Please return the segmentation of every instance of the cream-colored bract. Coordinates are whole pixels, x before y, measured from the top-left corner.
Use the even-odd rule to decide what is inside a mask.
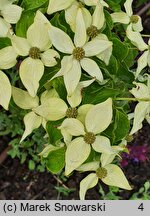
[[[7,37],[8,33],[12,33],[11,26],[10,24],[16,24],[20,18],[23,10],[20,6],[16,5],[13,5],[13,2],[15,2],[15,0],[1,0],[0,3],[0,13],[3,18],[0,18],[0,37]]]
[[[23,56],[30,56],[23,60],[23,61],[20,66],[19,72],[22,82],[32,97],[35,97],[39,86],[39,82],[44,72],[44,66],[51,67],[55,66],[57,63],[56,58],[59,58],[59,54],[55,51],[49,48],[52,46],[52,45],[48,35],[47,28],[49,22],[40,11],[37,11],[34,21],[34,23],[28,28],[27,33],[27,38],[17,37],[19,36],[14,35],[10,37],[11,39],[12,45],[18,55]]]
[[[137,60],[138,65],[135,76],[135,78],[137,78],[141,71],[147,66],[149,66],[150,68],[150,40],[149,38],[147,47],[145,47],[145,50],[143,54],[139,57],[138,62]],[[144,41],[143,42],[144,44]]]
[[[134,45],[141,51],[145,51],[143,50],[147,49],[147,45],[144,41],[140,33],[138,32],[133,31],[132,28],[131,24],[127,27],[126,34],[127,36],[133,45]]]
[[[142,128],[142,123],[145,117],[149,123],[150,107],[150,77],[148,74],[148,78],[147,85],[146,85],[142,83],[134,83],[136,86],[136,88],[134,88],[131,90],[130,91],[138,101],[139,98],[139,103],[136,105],[134,113],[134,117],[133,126],[130,133],[131,135],[135,133],[140,129]],[[140,101],[141,98],[144,101]],[[144,100],[145,98],[145,102]]]
[[[12,46],[8,46],[2,49],[0,49],[0,69],[8,69],[14,67],[17,62],[16,57],[17,59],[17,53],[16,53],[14,48]]]
[[[66,161],[65,174],[68,175],[85,161],[89,155],[91,150],[91,146],[96,151],[102,153],[112,153],[112,148],[111,148],[109,139],[103,136],[99,135],[99,134],[107,128],[111,122],[112,118],[112,101],[110,98],[105,101],[99,104],[92,106],[88,111],[85,117],[85,121],[83,125],[78,119],[68,118],[70,119],[65,119],[59,128],[59,129],[64,130],[65,130],[67,134],[69,134],[73,136],[81,136],[83,137],[76,138],[69,143],[67,147],[66,154]],[[86,143],[84,139],[84,137],[86,133],[91,133],[95,136],[95,140],[94,141],[91,145]],[[75,151],[77,152],[78,156],[79,157],[76,156]],[[86,149],[86,151],[83,150]]]
[[[32,110],[27,114],[26,114],[24,118],[25,130],[20,142],[22,142],[34,129],[38,128],[42,124],[43,127],[46,128],[46,119],[42,118],[44,117],[40,115],[35,112],[36,108],[37,108],[40,106],[39,104],[39,100],[38,96],[32,97],[28,92],[15,87],[12,87],[12,93],[13,99],[17,106],[18,106],[23,109]],[[40,99],[41,105],[49,103],[49,101],[52,101],[58,98],[59,97],[55,89],[50,89],[49,91],[47,90],[43,92]]]
[[[11,96],[11,86],[10,82],[8,78],[4,72],[0,70],[0,105],[2,105],[4,109],[8,110],[8,108]],[[7,69],[11,68],[16,65],[17,60],[16,62],[17,55],[15,51],[11,45],[0,50],[0,69]]]
[[[5,73],[0,70],[0,105],[3,106],[4,109],[8,110],[8,108],[11,96],[11,86],[10,82],[8,78],[5,74]]]
[[[113,22],[115,23],[117,22],[125,24],[130,24],[133,31],[137,32],[141,32],[143,29],[141,17],[137,15],[133,15],[132,4],[133,0],[126,0],[126,2],[124,4],[125,9],[126,13],[122,11],[113,13],[111,15]]]

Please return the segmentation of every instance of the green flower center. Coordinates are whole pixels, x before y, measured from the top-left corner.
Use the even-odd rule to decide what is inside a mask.
[[[96,138],[95,134],[91,132],[87,132],[84,136],[84,141],[88,144],[93,144],[94,143]]]
[[[73,56],[75,59],[79,61],[85,57],[85,52],[83,48],[81,47],[76,47],[73,51]]]
[[[104,168],[100,167],[96,170],[96,174],[99,179],[102,179],[106,177],[107,175],[107,170]]]
[[[71,107],[67,109],[66,113],[66,117],[69,118],[76,118],[78,114],[78,112],[77,108],[71,108]]]
[[[39,59],[40,57],[40,53],[41,53],[39,48],[35,47],[31,47],[33,48],[30,48],[29,52],[29,56],[34,59]]]
[[[93,25],[87,28],[87,35],[92,39],[96,37],[97,35],[98,37],[99,32],[96,26]]]
[[[139,16],[137,15],[132,15],[130,19],[131,23],[132,23],[136,24],[139,20]]]

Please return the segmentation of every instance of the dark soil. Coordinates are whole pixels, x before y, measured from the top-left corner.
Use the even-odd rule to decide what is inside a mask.
[[[23,199],[23,200],[30,199],[52,200],[53,199],[79,199],[78,194],[79,186],[79,182],[83,179],[86,174],[82,174],[76,173],[65,182],[64,183],[68,188],[72,188],[76,189],[67,196],[66,197],[63,193],[59,193],[55,188],[58,184],[58,182],[53,175],[47,172],[41,173],[34,171],[29,171],[27,163],[21,165],[19,159],[12,159],[8,157],[3,164],[0,165],[0,199],[10,199],[14,200],[14,199],[18,200]],[[124,168],[124,172],[128,179],[131,185],[133,185],[133,189],[131,192],[123,190],[117,195],[121,196],[121,199],[129,199],[133,193],[139,190],[147,180],[150,180],[150,160],[146,160],[148,161],[138,163],[136,164],[131,162]],[[149,157],[150,155],[150,126],[146,124],[138,134],[134,140],[131,144],[134,145],[144,145],[149,146]],[[102,199],[99,193],[99,189],[98,186],[87,192],[86,199],[94,200],[97,199]],[[108,187],[102,184],[104,190],[108,193]],[[63,187],[60,183],[59,186]]]

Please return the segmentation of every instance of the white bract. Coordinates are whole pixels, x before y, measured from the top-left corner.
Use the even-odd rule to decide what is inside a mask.
[[[1,17],[0,18],[0,37],[6,37],[8,33],[12,31],[11,29],[11,25],[9,24],[13,24],[17,23],[21,16],[22,10],[24,10],[20,7],[16,5],[13,5],[13,2],[17,1],[15,0],[0,0],[0,16],[3,16]]]
[[[138,131],[138,130],[142,128],[142,123],[145,117],[149,124],[150,122],[150,76],[148,76],[148,78],[147,85],[140,83],[135,83],[136,87],[129,91],[133,94],[135,98],[139,99],[139,102],[136,106],[135,109],[134,114],[134,118],[133,125],[132,129],[130,133],[131,135]],[[140,101],[140,99],[141,99],[143,100]]]
[[[150,68],[150,40],[149,38],[148,45],[146,45],[146,44],[142,38],[142,42],[141,40],[140,44],[143,43],[143,44],[145,43],[145,50],[143,54],[139,57],[138,62],[137,60],[138,65],[135,76],[135,78],[137,78],[141,71],[147,66],[149,66]]]
[[[59,29],[55,27],[51,26],[49,29],[49,35],[53,45],[54,45],[56,49],[63,53],[68,54],[70,54],[70,56],[64,56],[62,60],[62,65],[60,71],[53,78],[60,76],[64,76],[64,82],[67,90],[68,96],[71,96],[76,88],[80,80],[81,76],[81,67],[91,76],[96,78],[97,80],[101,82],[103,80],[103,76],[101,71],[99,67],[95,61],[89,58],[90,57],[95,56],[100,53],[107,49],[110,45],[110,41],[99,40],[101,39],[96,38],[89,42],[86,42],[87,38],[85,25],[81,11],[82,10],[78,10],[77,18],[76,23],[76,30],[74,38],[74,45],[71,39],[66,33]]]
[[[131,28],[136,32],[141,32],[143,29],[141,18],[141,17],[137,15],[133,15],[132,4],[133,0],[127,0],[124,4],[125,9],[126,13],[121,11],[122,12],[116,12],[111,14],[112,19],[114,23],[117,22],[125,24],[130,24]]]
[[[65,174],[68,175],[74,170],[82,164],[88,157],[91,151],[91,146],[96,152],[112,154],[112,149],[110,144],[110,140],[107,137],[99,135],[98,134],[105,130],[109,125],[111,123],[112,117],[112,98],[111,100],[110,98],[105,101],[96,105],[92,106],[89,110],[88,108],[85,118],[84,125],[80,120],[71,118],[65,119],[59,128],[60,129],[73,136],[74,136],[78,137],[74,139],[68,144],[66,152],[66,161]]]
[[[133,31],[131,27],[131,26],[130,24],[127,28],[126,33],[127,36],[133,45],[134,45],[141,51],[143,51],[147,49],[147,45],[144,41],[140,33],[138,32]]]
[[[111,155],[103,155],[102,153],[100,161],[91,162],[84,164],[80,167],[79,166],[78,171],[83,171],[81,172],[90,171],[95,171],[95,173],[92,173],[85,177],[80,183],[80,199],[83,200],[85,199],[85,195],[87,190],[94,187],[98,182],[100,178],[103,183],[104,183],[111,186],[115,186],[120,188],[128,190],[132,190],[132,189],[127,180],[123,172],[118,165],[111,164],[114,159],[114,156],[112,159]],[[103,164],[104,164],[103,160],[105,161],[105,165],[102,165]],[[101,167],[99,165],[101,161]]]
[[[13,99],[17,106],[23,109],[27,110],[31,110],[31,112],[27,113],[24,118],[25,130],[20,142],[22,142],[28,135],[32,133],[33,130],[39,128],[41,124],[42,124],[45,129],[46,127],[46,119],[45,119],[41,116],[36,114],[34,110],[35,108],[39,106],[39,100],[38,96],[33,97],[29,95],[29,93],[28,92],[15,87],[12,87],[12,93]],[[43,92],[40,99],[41,103],[42,104],[46,104],[50,101],[52,101],[59,97],[57,93],[54,89],[51,89],[51,90]]]
[[[27,38],[17,37],[19,36],[13,35],[11,38],[12,45],[18,54],[18,55],[23,56],[30,56],[26,58],[22,61],[22,62],[19,69],[19,74],[22,81],[22,82],[32,97],[35,97],[36,94],[39,86],[39,82],[44,72],[44,66],[51,67],[52,67],[57,64],[56,58],[59,58],[59,54],[54,50],[49,48],[52,46],[52,45],[48,35],[47,28],[47,24],[48,26],[49,22],[43,19],[40,11],[39,10],[36,14],[34,23],[28,28],[27,33]]]
[[[3,106],[4,109],[8,110],[8,108],[11,96],[11,85],[8,78],[5,74],[5,73],[0,70],[0,105]]]
[[[4,109],[8,110],[8,108],[11,96],[11,85],[8,78],[5,74],[5,73],[0,70],[0,105],[2,105]],[[0,69],[8,69],[14,66],[15,66],[16,62],[17,55],[15,51],[11,45],[0,50]]]

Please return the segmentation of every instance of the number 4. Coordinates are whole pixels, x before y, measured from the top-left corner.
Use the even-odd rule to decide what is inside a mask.
[[[144,209],[143,203],[141,203],[138,208],[139,210],[143,211]]]

